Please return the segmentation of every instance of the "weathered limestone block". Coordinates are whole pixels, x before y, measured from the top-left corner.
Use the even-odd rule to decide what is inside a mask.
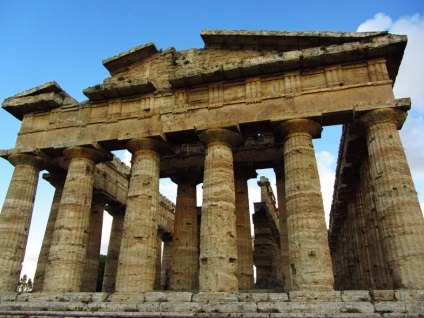
[[[251,221],[249,207],[248,187],[247,182],[248,179],[256,177],[256,172],[252,169],[243,168],[237,167],[235,170],[235,192],[236,212],[237,234],[238,262],[238,272],[237,270],[238,286],[239,290],[249,290],[254,288],[253,261],[253,256],[251,226]]]
[[[371,301],[371,296],[369,291],[357,290],[350,290],[346,291],[341,291],[341,292],[342,301],[348,302],[357,301]]]
[[[320,136],[321,126],[317,122],[306,119],[297,119],[284,122],[277,128],[284,137],[284,156],[287,222],[289,242],[289,255],[293,290],[332,290],[333,283],[332,265],[328,246],[327,231],[324,216],[324,211],[317,165],[313,148],[312,137]]]
[[[304,290],[306,291],[293,291],[289,292],[289,297],[290,301],[295,302],[333,302],[342,301],[341,292],[339,291],[308,291]]]
[[[172,180],[178,184],[177,193],[175,215],[174,235],[173,238],[171,263],[170,290],[193,291],[198,289],[199,257],[198,232],[196,186],[199,181],[197,177],[192,173],[188,172],[172,178]]]
[[[406,113],[402,111],[388,108],[369,112],[359,118],[359,122],[365,128],[372,181],[375,193],[377,211],[381,226],[380,231],[387,260],[393,281],[394,288],[417,289],[424,289],[424,247],[424,221],[414,185],[398,131],[406,117]]]
[[[41,291],[43,287],[44,282],[44,278],[46,269],[55,226],[55,224],[62,194],[66,176],[61,174],[52,175],[48,173],[45,178],[55,187],[55,191],[48,220],[40,252],[38,259],[37,266],[34,278],[33,291]]]
[[[203,190],[203,196],[200,243],[199,291],[234,292],[238,290],[237,271],[237,236],[235,206],[234,175],[232,147],[241,143],[241,138],[238,133],[225,129],[210,129],[200,133],[199,137],[206,147]]]
[[[192,299],[193,302],[206,302],[204,303],[211,302],[219,302],[223,303],[232,302],[237,302],[238,300],[238,294],[236,293],[224,292],[198,292],[200,293],[193,294]]]
[[[84,269],[84,262],[88,240],[88,231],[92,199],[94,176],[95,164],[104,159],[103,154],[97,150],[85,147],[73,147],[64,150],[64,154],[70,161],[67,175],[59,208],[45,276],[43,288],[44,291],[59,292],[79,292],[81,289],[82,277]]]
[[[96,292],[98,273],[100,252],[102,232],[104,208],[107,201],[101,194],[95,194],[93,197],[88,232],[88,241],[85,260],[84,271],[82,281],[81,292],[87,292],[89,291]]]
[[[118,265],[120,249],[123,227],[124,221],[124,217],[123,208],[120,206],[109,205],[109,211],[113,218],[110,237],[109,242],[104,274],[103,279],[102,291],[112,293],[115,291],[116,274],[117,274]]]
[[[39,157],[34,155],[20,154],[9,155],[8,159],[15,167],[0,216],[0,244],[1,248],[0,259],[0,291],[15,291],[19,280],[22,263],[24,258],[35,196],[39,173],[44,165],[44,161]]]
[[[157,240],[157,217],[159,201],[159,191],[160,153],[165,147],[164,143],[155,139],[143,138],[129,141],[127,144],[129,150],[133,155],[131,176],[121,244],[118,269],[116,283],[116,291],[122,293],[141,293],[153,290],[155,278],[155,267]]]

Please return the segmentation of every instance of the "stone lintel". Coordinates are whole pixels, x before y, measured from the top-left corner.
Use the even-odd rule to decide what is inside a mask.
[[[328,33],[334,35],[320,38],[319,33],[315,37],[308,35],[302,37],[298,31],[295,36],[280,37],[274,36],[274,48],[280,52],[264,57],[256,57],[245,60],[241,60],[236,63],[232,62],[210,65],[207,69],[201,68],[179,71],[169,81],[173,88],[181,88],[187,86],[196,86],[220,81],[285,72],[296,69],[305,69],[347,63],[352,63],[366,59],[374,59],[380,57],[387,58],[387,65],[390,78],[394,83],[407,41],[406,36],[394,35],[388,35],[384,32],[368,33],[348,33],[352,36],[334,36],[342,33]],[[229,48],[242,47],[246,49],[243,44],[233,44],[241,41],[233,40],[234,37],[246,40],[253,36],[248,37],[233,35],[222,35],[218,48]],[[271,38],[258,35],[252,43],[257,43],[252,47],[257,49],[261,47],[259,39],[273,40]],[[283,49],[276,47],[277,39],[288,42]],[[305,38],[305,45],[300,45],[301,40]],[[221,47],[221,43],[228,43],[228,46]],[[209,36],[205,34],[206,39]],[[268,49],[267,45],[263,45]]]
[[[41,111],[59,107],[62,105],[63,99],[61,96],[54,93],[46,93],[35,96],[28,96],[16,98],[11,98],[7,99],[3,102],[2,107],[3,108],[17,118],[17,119],[22,120],[25,114],[37,111]]]
[[[312,47],[320,46],[337,45],[349,42],[353,42],[366,40],[387,35],[387,31],[377,32],[328,32],[312,31],[302,32],[272,31],[258,30],[254,31],[240,30],[202,30],[201,35],[206,47],[234,48],[236,46],[246,48],[255,48],[270,47],[284,51],[297,50]]]
[[[113,75],[120,72],[120,71],[124,70],[130,65],[136,62],[138,62],[151,56],[158,53],[158,50],[153,42],[148,42],[148,43],[135,47],[125,52],[119,54],[110,58],[104,59],[102,62],[105,68]]]
[[[91,101],[99,101],[128,96],[144,94],[155,91],[156,89],[153,83],[148,79],[124,79],[112,82],[106,83],[101,84],[90,87],[83,90],[84,95],[88,97]]]
[[[40,111],[45,111],[65,105],[79,103],[63,90],[56,82],[52,81],[28,90],[26,90],[6,99],[1,106],[7,111],[20,120],[22,120],[25,114]]]

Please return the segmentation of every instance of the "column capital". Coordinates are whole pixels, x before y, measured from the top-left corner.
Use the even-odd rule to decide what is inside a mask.
[[[196,185],[202,182],[203,177],[201,172],[194,169],[185,169],[180,171],[180,173],[176,173],[170,176],[170,178],[173,182],[177,184],[177,185],[181,183],[189,183],[195,185]]]
[[[45,168],[47,164],[45,160],[42,158],[36,155],[28,154],[13,154],[9,156],[8,155],[7,159],[13,166],[22,165],[29,165],[37,168],[41,170]]]
[[[72,147],[64,149],[63,153],[66,158],[71,160],[77,158],[83,159],[87,159],[94,162],[94,163],[98,163],[104,160],[106,160],[105,155],[101,152],[99,150],[82,146],[75,146],[77,147]]]
[[[234,168],[234,173],[235,179],[245,179],[246,181],[250,179],[255,178],[257,177],[257,173],[255,169],[252,167],[237,165],[235,165]]]
[[[212,129],[208,129],[199,133],[199,138],[201,142],[207,145],[208,144],[214,142],[221,142],[230,144],[233,147],[237,146],[241,144],[243,140],[241,135],[238,133],[232,130],[220,128],[216,128]]]
[[[391,123],[395,125],[399,129],[401,128],[407,116],[406,112],[398,109],[392,108],[385,108],[383,109],[379,109],[368,112],[363,115],[357,119],[357,123],[362,127],[367,128],[380,123]]]
[[[133,139],[127,142],[126,147],[132,154],[136,153],[137,151],[144,150],[150,150],[158,153],[161,154],[168,152],[170,149],[168,145],[164,142],[159,140],[147,137],[143,138]]]
[[[50,173],[44,173],[42,176],[42,178],[49,182],[52,186],[56,188],[59,187],[63,187],[66,179],[66,173],[54,173],[48,172]]]
[[[282,135],[283,139],[286,139],[290,135],[296,133],[306,133],[312,136],[312,138],[317,138],[321,136],[322,127],[319,123],[313,120],[309,119],[293,119],[285,121],[276,127],[276,131]]]

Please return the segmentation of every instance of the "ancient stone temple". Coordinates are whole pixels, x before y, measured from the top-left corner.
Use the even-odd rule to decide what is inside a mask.
[[[402,315],[424,313],[424,221],[398,131],[402,126],[412,102],[408,98],[394,99],[393,88],[407,41],[405,36],[386,33],[201,31],[204,48],[178,51],[173,48],[159,50],[151,42],[102,61],[111,76],[102,83],[83,90],[88,100],[78,103],[53,81],[5,99],[1,107],[23,122],[14,148],[1,151],[0,155],[15,166],[0,218],[0,315],[100,316],[121,317],[152,316],[295,316],[299,314],[374,317],[390,313]],[[25,250],[39,174],[44,170],[48,171],[43,175],[56,189],[37,269],[33,294],[15,293]],[[321,130],[330,125],[343,125],[330,227],[327,231],[317,166],[312,140],[321,136]],[[277,193],[272,193],[268,179],[261,178],[262,203],[255,205],[253,219],[255,239],[252,243],[247,181],[256,177],[256,169],[273,168],[276,176]],[[104,209],[114,216],[102,291],[95,291],[102,217]],[[179,186],[175,206],[159,194],[159,178],[170,178]],[[112,155],[112,151],[125,149],[133,153],[131,170]],[[202,207],[196,207],[196,186],[203,182]]]

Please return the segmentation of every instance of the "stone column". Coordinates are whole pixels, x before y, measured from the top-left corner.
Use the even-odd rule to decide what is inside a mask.
[[[178,184],[176,201],[174,233],[172,248],[170,286],[170,290],[191,291],[198,290],[199,258],[197,209],[196,186],[200,181],[198,176],[194,175],[195,172],[184,172],[177,176],[172,176],[172,181]]]
[[[172,237],[168,236],[170,235],[165,235],[163,238],[163,251],[162,256],[161,277],[161,285],[163,290],[168,290],[170,285],[171,265],[172,246],[173,244]]]
[[[247,183],[248,179],[258,176],[253,168],[237,167],[235,170],[235,190],[236,214],[237,236],[238,262],[238,268],[237,273],[239,290],[249,290],[254,288],[253,261],[253,255],[251,226],[251,222],[249,206],[248,186]]]
[[[90,216],[92,199],[95,165],[96,163],[101,161],[104,157],[98,150],[86,147],[72,147],[64,150],[64,154],[70,161],[66,179],[55,226],[43,288],[44,291],[59,292],[79,292],[81,289],[81,285],[84,268],[84,263],[88,241],[88,231]]]
[[[35,197],[39,174],[44,165],[44,161],[38,156],[26,154],[16,154],[8,156],[8,159],[15,167],[2,209],[0,216],[0,245],[1,249],[0,258],[0,291],[16,291],[17,286],[20,276],[21,269],[24,258]]]
[[[234,292],[238,291],[237,268],[237,231],[236,226],[234,181],[233,158],[232,147],[241,143],[241,136],[236,132],[225,129],[210,129],[200,133],[199,138],[206,146],[206,151],[204,171],[202,217],[201,221],[200,254],[199,290],[206,292]]]
[[[284,122],[277,127],[284,138],[284,156],[287,221],[289,244],[289,256],[293,290],[333,290],[333,279],[331,259],[329,250],[322,197],[316,160],[312,142],[312,138],[320,135],[321,125],[314,121],[307,119],[297,119]]]
[[[161,278],[162,258],[162,239],[161,235],[158,235],[157,238],[156,252],[155,267],[155,275],[154,286],[154,290],[161,290]]]
[[[289,253],[288,238],[287,219],[286,202],[285,187],[284,164],[280,167],[274,168],[275,176],[276,174],[277,197],[279,217],[280,240],[281,250],[281,267],[283,282],[284,291],[288,291],[292,290],[292,285],[290,273]]]
[[[133,155],[132,160],[132,166],[127,205],[125,216],[116,283],[116,291],[123,293],[141,293],[153,290],[155,278],[155,267],[157,236],[157,217],[159,201],[159,193],[160,151],[164,149],[166,143],[153,139],[145,138],[128,141],[127,147]]]
[[[48,181],[55,187],[55,191],[47,224],[40,252],[38,259],[37,266],[34,278],[33,291],[41,291],[43,287],[44,282],[44,278],[48,260],[51,245],[58,211],[65,181],[66,175],[62,174],[46,174],[42,176]]]
[[[372,289],[392,289],[393,286],[387,265],[386,255],[383,250],[383,246],[380,231],[381,225],[376,211],[375,198],[370,172],[369,159],[365,157],[360,168],[360,182],[361,192],[363,193],[365,209],[366,223],[366,231],[369,236],[370,264],[372,280]]]
[[[103,216],[107,200],[102,194],[95,194],[93,197],[88,232],[88,242],[86,252],[85,262],[81,290],[83,292],[95,292],[97,287],[98,272],[99,264],[101,243],[103,220]]]
[[[394,288],[417,289],[424,289],[424,222],[416,192],[398,131],[406,117],[406,113],[400,110],[390,108],[388,109],[381,109],[369,112],[359,118],[359,123],[365,128],[370,166],[371,177],[376,199],[376,208],[380,221],[381,226],[380,231],[389,268],[393,280]]]
[[[115,292],[115,286],[118,263],[120,251],[121,242],[124,220],[124,211],[122,206],[118,205],[113,205],[109,204],[109,212],[113,218],[110,237],[109,242],[104,274],[103,281],[102,291],[111,293]]]

